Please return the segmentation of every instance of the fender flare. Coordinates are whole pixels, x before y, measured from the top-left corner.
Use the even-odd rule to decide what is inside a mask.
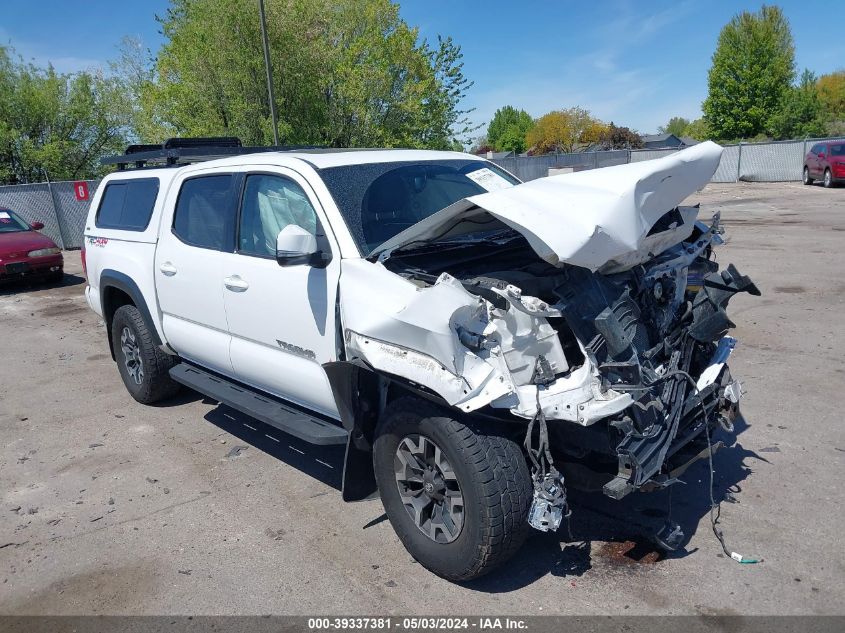
[[[127,294],[131,299],[134,305],[139,311],[156,345],[160,346],[163,344],[142,292],[134,280],[124,273],[111,269],[104,269],[100,276],[100,298],[105,317],[108,312],[106,297],[106,289],[115,288]],[[106,324],[110,349],[113,359],[115,358],[111,334],[111,319],[107,319]]]
[[[450,407],[440,396],[409,384],[400,377],[380,372],[360,359],[329,362],[322,365],[327,375],[342,423],[348,434],[342,480],[342,499],[348,502],[374,498],[378,493],[373,466],[372,449],[378,420],[388,400],[388,391],[395,396],[397,390],[430,400],[445,408]]]
[[[342,497],[344,501],[359,501],[372,498],[378,493],[372,462],[372,443],[378,416],[378,403],[381,398],[381,387],[379,377],[362,362],[336,361],[323,364],[323,368],[327,375],[342,423],[348,434],[342,477]]]

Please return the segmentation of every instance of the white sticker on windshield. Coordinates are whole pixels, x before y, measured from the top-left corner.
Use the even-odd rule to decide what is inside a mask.
[[[0,211],[0,219],[10,219],[10,216],[8,212],[6,212]]]
[[[508,188],[514,185],[500,175],[485,167],[466,174],[466,176],[475,182],[489,192]]]

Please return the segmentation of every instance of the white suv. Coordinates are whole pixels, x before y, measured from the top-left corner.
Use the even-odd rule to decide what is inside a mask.
[[[85,230],[86,295],[91,308],[105,319],[113,356],[130,395],[145,404],[170,396],[183,384],[310,443],[347,445],[342,498],[355,501],[379,493],[390,521],[409,552],[431,571],[455,581],[477,577],[518,550],[528,526],[555,530],[567,513],[566,486],[596,484],[610,497],[671,485],[688,465],[711,450],[711,431],[730,428],[740,393],[724,362],[734,345],[724,307],[733,293],[758,290],[731,266],[720,274],[710,252],[720,242],[718,216],[709,226],[696,221],[698,208],[679,206],[684,197],[710,180],[722,149],[708,142],[659,160],[542,179],[524,184],[492,163],[465,153],[405,150],[301,150],[269,152],[232,143],[171,140],[161,148],[137,147],[110,161],[123,168],[103,179],[93,199]],[[663,545],[675,548],[680,538],[676,531]]]

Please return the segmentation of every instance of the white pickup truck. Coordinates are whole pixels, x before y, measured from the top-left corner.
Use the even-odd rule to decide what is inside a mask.
[[[688,465],[716,450],[712,432],[731,432],[741,390],[724,363],[734,345],[724,307],[735,292],[760,292],[732,266],[720,272],[710,253],[721,242],[718,216],[707,224],[697,221],[698,208],[679,206],[688,195],[708,182],[719,163],[722,148],[710,142],[656,160],[523,182],[479,156],[438,151],[244,148],[232,140],[174,139],[160,147],[136,146],[109,160],[121,167],[102,181],[92,201],[83,239],[89,305],[105,322],[111,352],[128,391],[138,402],[151,403],[172,395],[183,385],[310,443],[346,445],[342,498],[355,501],[379,494],[392,525],[408,551],[428,569],[453,581],[475,578],[515,553],[529,527],[555,530],[568,515],[567,486],[594,488],[613,498],[672,485]],[[658,537],[667,548],[676,547],[683,535],[673,528]]]

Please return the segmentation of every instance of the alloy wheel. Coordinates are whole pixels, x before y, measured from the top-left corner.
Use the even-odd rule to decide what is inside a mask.
[[[453,468],[439,447],[430,439],[421,435],[408,435],[400,441],[395,453],[394,464],[395,479],[401,500],[416,527],[429,538],[438,543],[450,543],[460,535],[464,521],[464,502],[460,486]]]
[[[134,332],[128,327],[123,327],[121,334],[121,349],[123,353],[125,366],[130,376],[136,384],[141,385],[144,377],[143,366],[140,348],[137,342]]]

